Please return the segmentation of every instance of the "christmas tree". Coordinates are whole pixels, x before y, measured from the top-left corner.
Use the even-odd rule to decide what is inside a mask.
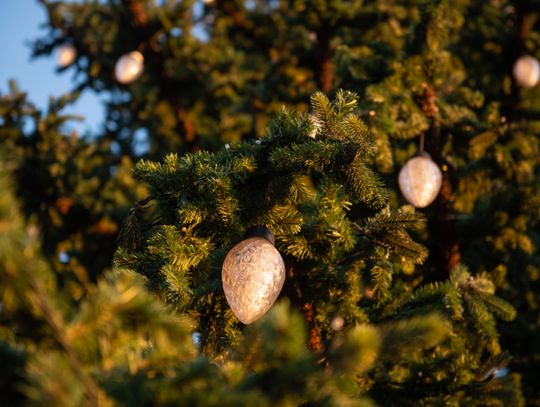
[[[365,1],[183,1],[117,0],[74,3],[42,1],[49,15],[47,34],[34,43],[34,57],[60,51],[60,70],[74,73],[73,93],[52,101],[47,112],[38,111],[15,86],[0,98],[3,148],[1,218],[5,228],[0,245],[2,310],[3,398],[8,404],[231,405],[519,405],[540,403],[535,377],[540,371],[538,300],[540,189],[538,182],[538,89],[540,44],[537,1]],[[62,108],[86,90],[109,94],[102,134],[86,137],[64,134]],[[143,130],[150,146],[139,163],[136,141]]]

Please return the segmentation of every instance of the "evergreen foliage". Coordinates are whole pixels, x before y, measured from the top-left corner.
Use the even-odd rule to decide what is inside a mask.
[[[77,51],[76,63],[58,72],[73,74],[73,92],[52,101],[45,112],[32,105],[14,83],[0,97],[0,137],[2,144],[0,215],[0,302],[1,404],[102,405],[516,405],[540,403],[537,381],[540,370],[539,272],[539,88],[521,89],[512,76],[513,61],[525,53],[540,59],[540,2],[536,0],[366,0],[361,2],[308,0],[200,1],[113,0],[72,2],[40,0],[48,15],[44,35],[33,43],[33,57],[47,56],[63,44],[72,43]],[[224,257],[252,225],[267,225],[276,237],[276,246],[285,260],[287,277],[281,298],[266,317],[247,328],[240,325],[228,307],[221,286],[220,270]],[[397,173],[422,145],[443,171],[443,185],[437,201],[420,212],[405,204],[396,187]],[[106,93],[106,119],[98,134],[81,136],[69,131],[70,116],[62,111],[85,90]],[[144,75],[129,86],[117,84],[113,74],[117,58],[136,49],[144,55]],[[148,151],[138,152],[140,134],[148,137]]]
[[[116,237],[122,221],[133,202],[145,195],[145,189],[134,182],[131,172],[133,162],[129,156],[118,156],[111,151],[111,141],[105,138],[80,137],[74,132],[66,134],[70,121],[78,118],[63,113],[63,109],[76,99],[78,95],[66,95],[57,99],[52,98],[46,112],[42,112],[27,100],[27,96],[12,82],[10,86],[10,93],[0,96],[0,136],[4,153],[12,162],[8,169],[13,175],[17,194],[21,199],[23,213],[28,217],[34,217],[41,229],[43,254],[57,273],[62,273],[68,281],[72,276],[84,283],[94,279],[110,264],[116,245]]]
[[[142,161],[136,167],[136,177],[148,183],[154,205],[142,209],[137,220],[147,232],[146,240],[135,249],[128,244],[116,253],[116,266],[134,269],[148,279],[148,285],[177,312],[186,313],[193,318],[202,352],[219,360],[230,358],[230,347],[248,347],[242,338],[258,325],[243,330],[225,302],[221,286],[221,266],[225,255],[250,226],[261,224],[272,230],[287,267],[287,280],[283,295],[302,313],[307,324],[308,336],[300,341],[328,367],[356,374],[356,395],[368,395],[382,405],[396,404],[468,403],[479,405],[496,402],[520,405],[519,376],[485,379],[486,366],[501,354],[494,318],[513,319],[516,313],[511,305],[494,295],[494,285],[485,274],[473,277],[463,268],[456,268],[447,282],[429,285],[407,280],[415,263],[425,262],[426,248],[412,240],[407,230],[423,228],[424,218],[408,206],[393,212],[379,207],[386,197],[369,167],[373,156],[373,139],[362,121],[354,115],[355,95],[339,91],[333,104],[321,93],[312,98],[313,116],[285,110],[275,118],[264,139],[239,143],[219,152],[169,156],[161,163]],[[263,334],[256,344],[275,343],[274,359],[265,362],[279,366],[279,375],[265,377],[265,381],[284,380],[279,345]],[[352,187],[358,178],[348,176],[353,168],[366,168],[360,173],[367,190]],[[347,326],[342,334],[331,327],[336,317]],[[310,137],[314,120],[320,125],[315,137]],[[261,357],[259,348],[252,357]],[[152,224],[144,223],[145,216]]]
[[[308,154],[322,149],[336,153],[335,136],[350,119],[351,110],[313,140],[308,135],[312,123],[305,117],[286,110],[277,117],[264,141],[241,143],[218,154],[198,153],[179,158],[171,155],[162,164],[143,161],[137,166],[137,176],[147,181],[157,206],[138,209],[143,223],[148,208],[153,219],[142,248],[124,247],[116,254],[119,267],[102,275],[96,285],[84,286],[84,295],[74,302],[69,287],[60,287],[47,263],[40,256],[38,228],[22,219],[8,184],[5,165],[0,185],[6,192],[0,202],[0,223],[6,225],[0,245],[2,281],[2,342],[10,359],[19,360],[16,371],[8,376],[11,392],[2,395],[7,402],[65,405],[156,405],[179,404],[208,405],[297,404],[371,405],[371,399],[383,404],[394,401],[404,404],[507,402],[520,404],[518,377],[495,378],[481,376],[500,354],[493,322],[495,316],[514,317],[513,307],[493,295],[493,284],[483,275],[476,279],[460,268],[444,290],[425,286],[411,292],[411,285],[396,285],[392,294],[378,299],[369,293],[370,282],[362,282],[362,273],[370,264],[405,255],[389,243],[383,250],[368,238],[374,232],[358,233],[366,225],[374,231],[390,223],[394,232],[409,238],[405,230],[414,218],[409,207],[392,216],[387,210],[378,216],[352,215],[376,210],[378,189],[363,195],[347,185],[348,166],[356,166],[360,151],[351,151],[345,168],[321,171],[308,165],[290,167],[291,160],[275,160],[275,153],[303,146]],[[225,252],[251,222],[266,224],[273,229],[288,266],[288,287],[279,303],[262,320],[242,330],[225,303],[219,280],[219,269]],[[343,93],[333,105],[325,100],[326,117],[354,105],[353,95]],[[261,193],[238,199],[253,182],[258,183]],[[431,307],[415,302],[415,294],[434,298]],[[362,142],[348,148],[362,150],[371,138],[364,128]],[[295,251],[299,240],[317,257]],[[328,324],[337,316],[343,319],[345,329]],[[302,183],[304,194],[288,194]],[[146,290],[145,285],[157,293],[163,302]],[[454,298],[454,303],[442,301],[439,296]],[[191,215],[186,218],[183,207],[187,206]],[[412,262],[420,260],[413,251]]]

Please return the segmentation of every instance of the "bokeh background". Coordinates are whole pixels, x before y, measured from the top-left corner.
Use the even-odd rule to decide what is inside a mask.
[[[73,75],[70,71],[62,75],[57,75],[56,54],[51,58],[45,58],[31,59],[31,53],[30,42],[43,34],[42,26],[46,21],[46,10],[35,0],[1,0],[0,27],[0,91],[7,92],[9,79],[15,79],[21,89],[29,93],[30,100],[42,109],[46,108],[49,96],[59,96],[69,91],[72,84]],[[77,102],[67,108],[66,112],[77,114],[83,116],[84,120],[70,125],[81,132],[97,130],[103,120],[104,114],[99,95],[86,91]]]

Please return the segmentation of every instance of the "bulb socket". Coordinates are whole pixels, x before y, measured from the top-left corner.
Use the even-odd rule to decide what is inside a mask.
[[[247,229],[244,238],[247,239],[253,237],[260,237],[265,239],[270,243],[275,246],[275,238],[271,230],[268,228],[264,226],[260,225],[256,225],[251,227]]]

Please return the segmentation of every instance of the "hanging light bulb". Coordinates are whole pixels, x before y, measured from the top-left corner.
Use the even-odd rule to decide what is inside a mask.
[[[407,161],[400,171],[398,179],[398,184],[403,195],[409,203],[418,208],[423,208],[432,203],[437,196],[440,190],[442,182],[442,173],[438,166],[427,153],[423,152],[421,154]]]
[[[129,84],[133,82],[139,78],[142,74],[144,69],[144,57],[139,51],[133,51],[120,57],[117,62],[115,68],[115,76],[118,81],[123,84]]]
[[[57,63],[60,68],[66,67],[72,64],[76,59],[77,55],[77,51],[75,47],[71,44],[65,44],[60,46],[58,50],[57,57]]]
[[[331,321],[330,326],[333,331],[341,331],[343,328],[345,324],[345,322],[344,318],[338,315],[339,316],[335,316]]]
[[[523,87],[534,87],[539,82],[540,78],[540,65],[539,61],[535,58],[528,55],[524,55],[517,59],[514,65],[513,70],[513,74],[517,84]]]
[[[254,227],[246,234],[247,238],[236,245],[228,252],[222,267],[222,280],[225,296],[233,312],[242,323],[249,324],[263,316],[274,304],[283,286],[285,279],[285,267],[282,257],[274,245],[274,237],[268,229],[263,227]]]

